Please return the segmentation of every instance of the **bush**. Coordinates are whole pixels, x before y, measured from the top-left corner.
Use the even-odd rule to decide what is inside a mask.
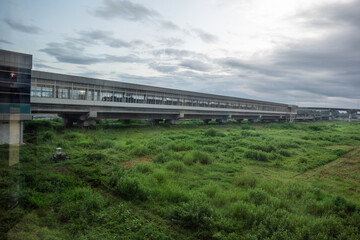
[[[291,155],[291,153],[289,151],[281,149],[280,151],[279,149],[279,154],[286,157],[290,157]]]
[[[260,150],[264,152],[269,152],[276,151],[276,147],[272,145],[268,144],[255,144],[250,146],[251,149]]]
[[[254,203],[255,205],[259,205],[264,204],[268,202],[270,197],[268,193],[263,190],[259,188],[257,188],[252,190],[249,192],[248,199],[246,199],[250,202]]]
[[[194,163],[198,162],[202,164],[210,164],[212,161],[212,159],[209,154],[206,153],[201,151],[194,151],[186,153],[183,159],[184,163],[188,165],[192,165]]]
[[[170,160],[169,157],[169,155],[164,153],[161,153],[159,154],[152,159],[152,162],[157,163],[164,163]]]
[[[166,168],[169,170],[173,171],[177,173],[180,173],[184,171],[185,165],[181,162],[176,161],[172,161],[170,162],[169,162]]]
[[[145,174],[154,172],[153,171],[153,169],[150,163],[141,163],[137,164],[134,166],[135,170],[139,172]]]
[[[140,200],[142,201],[147,200],[147,193],[139,183],[137,179],[126,176],[123,176],[118,180],[114,190],[115,193],[120,196],[127,200]]]
[[[339,157],[340,157],[347,153],[349,151],[342,149],[336,149],[332,151],[334,152],[333,153],[337,155]]]
[[[160,170],[156,172],[153,175],[155,179],[159,184],[163,184],[167,182],[168,176],[166,172],[164,171]]]
[[[249,159],[261,161],[268,161],[269,159],[268,155],[265,153],[261,151],[255,150],[248,150],[244,152],[244,156]]]
[[[101,141],[98,145],[99,148],[101,149],[105,149],[113,147],[115,143],[113,142],[115,141],[107,140],[103,140],[105,141]]]
[[[131,154],[138,157],[143,157],[148,155],[149,153],[149,151],[147,147],[143,145],[139,145],[135,146],[132,146],[132,147],[130,151]]]
[[[204,135],[209,137],[213,137],[217,136],[217,131],[215,129],[211,128],[207,130],[206,130],[204,134]]]
[[[64,194],[61,200],[62,202],[58,210],[58,214],[61,221],[66,222],[70,221],[73,222],[78,222],[85,221],[85,223],[89,223],[93,222],[97,219],[97,215],[98,211],[104,207],[105,203],[103,198],[100,193],[95,192],[89,188],[77,188],[70,191]],[[87,227],[83,225],[82,227]]]
[[[240,186],[252,188],[255,188],[258,182],[254,175],[246,174],[237,177],[234,182],[235,185]]]
[[[211,209],[208,204],[201,200],[194,199],[188,202],[181,203],[177,206],[174,209],[171,216],[173,221],[178,224],[186,228],[190,229],[197,230],[201,228],[204,229],[208,229],[211,224],[211,217],[213,214]]]
[[[42,134],[41,139],[43,142],[44,142],[54,139],[55,134],[51,131],[46,131]]]
[[[188,144],[184,142],[173,142],[168,145],[168,147],[169,149],[177,152],[180,151],[186,151],[192,149],[192,147]]]

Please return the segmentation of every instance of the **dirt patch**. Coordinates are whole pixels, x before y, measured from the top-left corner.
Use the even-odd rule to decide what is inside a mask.
[[[139,158],[135,160],[125,162],[121,162],[117,164],[124,166],[125,169],[129,169],[132,165],[137,164],[143,162],[150,162],[151,160],[154,156],[150,156],[143,158]]]

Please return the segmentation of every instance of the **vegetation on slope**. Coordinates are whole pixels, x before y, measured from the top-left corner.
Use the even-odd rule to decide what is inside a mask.
[[[360,124],[339,122],[255,124],[233,124],[204,126],[195,121],[173,126],[146,127],[139,123],[128,126],[120,122],[103,121],[95,129],[65,129],[56,121],[33,121],[27,123],[25,136],[27,144],[20,148],[20,164],[8,167],[8,146],[0,146],[1,168],[1,238],[18,239],[221,239],[360,239],[360,181],[359,177]],[[51,161],[51,156],[58,146],[71,158],[58,162]]]

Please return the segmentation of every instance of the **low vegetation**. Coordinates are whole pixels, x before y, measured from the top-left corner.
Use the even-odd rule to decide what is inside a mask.
[[[245,120],[241,123],[201,125],[200,121],[186,122],[176,126],[163,125],[152,127],[140,122],[133,122],[129,125],[119,121],[103,121],[93,129],[64,129],[59,121],[43,121],[38,120],[26,123],[25,140],[27,144],[20,146],[19,163],[9,167],[9,146],[0,146],[1,167],[0,172],[0,197],[1,201],[0,216],[0,239],[92,239],[360,239],[360,175],[359,171],[360,157],[360,123],[333,122],[250,124]],[[51,157],[57,147],[61,147],[70,158],[62,161],[54,162]]]

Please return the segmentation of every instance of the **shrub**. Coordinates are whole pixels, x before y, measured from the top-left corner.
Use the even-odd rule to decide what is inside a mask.
[[[173,221],[178,224],[186,228],[196,230],[200,228],[204,229],[208,229],[211,224],[211,217],[213,214],[211,209],[207,203],[201,200],[193,199],[188,202],[182,203],[175,207],[173,211],[171,216]]]
[[[250,174],[244,174],[246,175],[241,175],[236,178],[234,182],[235,185],[240,186],[252,188],[255,188],[258,182],[254,175]]]
[[[255,144],[250,146],[251,149],[260,150],[264,152],[271,152],[276,150],[276,149],[273,145],[267,144]]]
[[[169,155],[165,153],[161,153],[159,154],[152,159],[152,162],[157,163],[164,163],[170,160],[169,157]]]
[[[206,153],[201,151],[194,151],[190,154],[192,154],[192,159],[193,157],[194,162],[198,162],[202,164],[209,164],[213,161],[212,160],[209,154]]]
[[[259,188],[255,188],[257,189],[253,189],[249,192],[248,199],[246,199],[250,202],[254,203],[255,205],[259,205],[264,204],[268,202],[270,197],[268,193],[263,190]]]
[[[44,142],[54,139],[55,134],[51,131],[46,131],[42,134],[41,139],[43,142]]]
[[[114,192],[118,195],[122,197],[127,200],[139,200],[143,201],[147,199],[147,194],[146,192],[139,183],[137,179],[126,176],[122,176],[118,181],[114,189]]]
[[[189,166],[194,164],[195,163],[195,159],[193,157],[192,152],[188,152],[184,155],[183,160],[183,161],[186,165],[190,165]]]
[[[207,130],[206,130],[204,134],[204,135],[209,137],[213,137],[217,136],[217,131],[215,129],[211,128]]]
[[[155,179],[159,184],[163,184],[167,182],[168,176],[166,172],[162,171],[158,171],[153,174],[153,175]]]
[[[133,147],[132,148],[130,151],[131,154],[135,156],[140,157],[147,156],[149,153],[149,151],[147,147],[143,145],[137,145]]]
[[[173,142],[168,145],[168,147],[169,149],[177,152],[180,151],[186,151],[192,149],[192,147],[188,144],[184,142]]]
[[[66,222],[70,221],[73,222],[84,220],[89,223],[95,221],[97,217],[97,212],[103,208],[105,204],[104,200],[100,193],[95,192],[89,188],[77,188],[65,193],[62,199],[62,203],[57,211],[61,221]],[[81,227],[86,227],[85,225]]]
[[[147,163],[140,163],[138,164],[137,164],[134,166],[135,170],[139,172],[145,174],[150,173],[154,172],[153,171],[151,164]]]
[[[267,154],[261,151],[255,150],[248,150],[244,152],[244,156],[249,159],[261,161],[268,161],[269,159]]]
[[[94,164],[98,162],[102,162],[107,160],[108,158],[108,157],[105,153],[98,151],[91,151],[86,153],[85,153],[83,157],[84,161],[85,161],[85,165],[88,164]]]
[[[298,162],[304,164],[308,162],[308,160],[304,157],[300,157],[296,160],[298,160]]]
[[[93,144],[91,141],[87,140],[83,140],[78,142],[78,146],[85,148],[92,148]]]
[[[105,141],[101,141],[98,145],[99,148],[101,149],[105,149],[113,147],[115,143],[113,142],[115,141],[107,140],[103,140]]]
[[[185,167],[183,163],[181,162],[176,161],[173,161],[169,162],[166,168],[169,170],[173,171],[177,173],[179,173],[183,172]]]
[[[290,157],[291,155],[291,153],[289,151],[282,149],[280,151],[279,149],[279,154],[286,157]]]
[[[333,150],[333,153],[337,155],[339,157],[340,157],[347,153],[349,151],[347,151],[343,149],[337,149]]]

